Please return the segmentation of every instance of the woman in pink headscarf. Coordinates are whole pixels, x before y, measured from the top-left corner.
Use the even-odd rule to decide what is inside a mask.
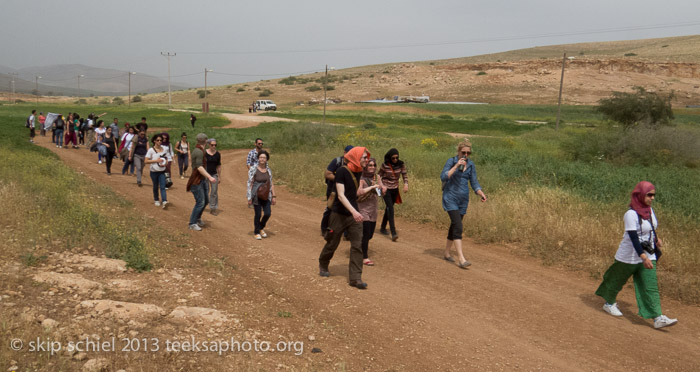
[[[624,218],[625,233],[615,256],[615,261],[604,275],[603,281],[595,293],[606,301],[603,307],[604,311],[611,315],[619,317],[623,315],[619,309],[615,299],[631,275],[633,277],[636,296],[640,316],[646,319],[654,319],[654,327],[658,329],[676,324],[678,319],[671,319],[662,314],[660,300],[656,270],[656,261],[661,255],[662,241],[656,236],[657,220],[651,205],[655,198],[656,192],[654,185],[647,181],[643,181],[638,183],[631,195],[630,209],[625,213]]]

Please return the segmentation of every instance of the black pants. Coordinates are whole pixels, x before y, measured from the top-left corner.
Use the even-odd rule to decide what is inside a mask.
[[[349,272],[349,279],[351,283],[361,280],[362,270],[362,252],[361,248],[362,232],[362,224],[353,220],[353,215],[347,216],[332,212],[329,221],[329,226],[334,233],[327,234],[327,242],[324,246],[319,258],[319,263],[320,267],[327,270],[330,262],[340,242],[342,233],[347,230],[351,245],[350,249]]]
[[[267,222],[271,216],[270,200],[262,200],[258,199],[258,204],[254,206],[254,231],[255,235],[260,234],[260,230],[263,230],[266,226]]]
[[[463,231],[463,222],[462,222],[464,215],[459,213],[461,212],[457,210],[453,210],[451,211],[447,211],[451,221],[451,223],[448,231],[447,240],[453,241],[454,240],[461,240]]]
[[[385,204],[385,210],[381,225],[381,230],[386,230],[387,222],[389,223],[391,233],[396,235],[396,230],[394,218],[394,204],[395,204],[399,194],[399,189],[397,188],[395,189],[387,189],[387,190],[383,197]]]
[[[107,155],[105,157],[106,169],[108,174],[111,174],[111,168],[113,160],[115,153],[110,151],[107,151]]]
[[[363,221],[363,229],[362,242],[361,246],[362,246],[363,259],[368,259],[368,246],[369,240],[371,240],[374,234],[374,231],[376,227],[376,221]]]

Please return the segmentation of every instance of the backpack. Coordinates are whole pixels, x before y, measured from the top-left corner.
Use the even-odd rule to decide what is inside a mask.
[[[56,129],[64,129],[64,121],[60,118],[58,118],[55,123]]]
[[[27,127],[25,128],[30,128],[30,122],[31,116],[27,118],[25,126]]]

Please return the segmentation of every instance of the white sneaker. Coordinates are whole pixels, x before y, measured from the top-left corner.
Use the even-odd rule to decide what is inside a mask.
[[[100,160],[99,159],[98,164],[102,164],[102,161]]]
[[[658,329],[661,328],[675,325],[679,321],[676,319],[671,319],[664,315],[660,315],[654,319],[654,328]]]
[[[162,208],[165,209],[167,208],[168,202],[169,201],[163,201],[162,204]]]
[[[260,236],[263,238],[267,238],[268,235],[263,231],[265,230],[260,230]]]
[[[161,202],[159,201],[155,201],[155,206],[161,206]]]
[[[203,230],[202,229],[199,225],[195,224],[190,224],[189,227],[190,230],[199,231]]]
[[[262,236],[260,234],[256,234],[255,237],[256,240],[262,240]]]
[[[607,313],[614,316],[619,317],[624,316],[618,308],[617,303],[611,304],[606,303],[603,307],[603,310]]]

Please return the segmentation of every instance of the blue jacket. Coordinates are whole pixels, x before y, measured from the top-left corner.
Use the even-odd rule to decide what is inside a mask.
[[[474,163],[468,158],[467,165],[464,171],[457,169],[450,179],[448,176],[448,172],[460,159],[456,156],[447,160],[440,176],[443,183],[443,187],[442,206],[445,211],[449,211],[458,210],[461,214],[465,216],[469,201],[469,183],[474,192],[482,189],[477,179],[477,175]]]

